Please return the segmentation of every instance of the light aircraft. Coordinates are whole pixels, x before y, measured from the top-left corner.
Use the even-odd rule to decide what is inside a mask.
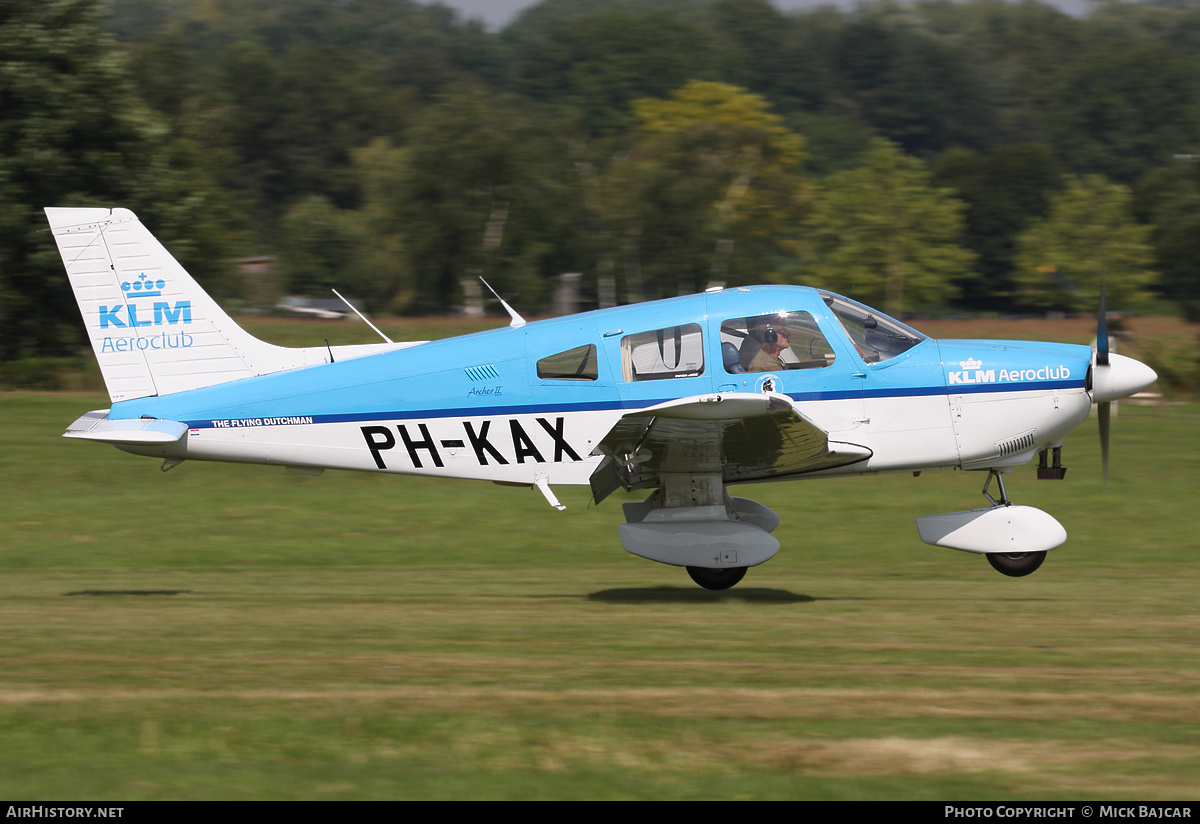
[[[619,538],[627,552],[685,569],[703,588],[726,589],[778,552],[777,515],[757,502],[728,494],[733,484],[958,468],[986,473],[984,508],[917,517],[919,536],[927,543],[982,554],[1004,575],[1026,576],[1067,536],[1052,515],[1008,500],[1002,476],[1040,456],[1039,477],[1062,478],[1062,441],[1097,405],[1107,472],[1108,403],[1151,386],[1157,375],[1139,361],[1109,353],[1102,298],[1097,347],[1008,341],[936,340],[853,300],[818,289],[790,286],[734,288],[527,323],[502,300],[513,319],[509,327],[438,341],[288,349],[264,343],[237,326],[128,209],[47,208],[49,220],[112,401],[110,409],[90,411],[70,425],[64,437],[110,443],[127,452],[162,458],[164,471],[188,459],[281,465],[309,475],[327,468],[472,479],[539,489],[550,505],[562,510],[552,485],[589,485],[597,504],[618,489],[651,491],[645,501],[625,504]]]

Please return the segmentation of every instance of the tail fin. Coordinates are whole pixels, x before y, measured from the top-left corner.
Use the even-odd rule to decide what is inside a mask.
[[[413,344],[324,347],[293,349],[269,344],[250,335],[229,317],[140,222],[132,212],[124,209],[90,208],[49,208],[45,209],[112,402],[173,393],[292,368],[328,362],[334,354],[345,359]]]

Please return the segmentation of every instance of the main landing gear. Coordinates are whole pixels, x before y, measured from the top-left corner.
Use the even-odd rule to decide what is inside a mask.
[[[778,526],[779,518],[769,509],[756,501],[728,496],[719,477],[715,475],[690,475],[683,478],[673,477],[643,502],[623,504],[627,522],[618,526],[623,547],[630,553],[661,563],[685,568],[693,581],[705,589],[719,591],[735,586],[745,577],[747,568],[764,563],[779,551],[779,542],[770,533]]]

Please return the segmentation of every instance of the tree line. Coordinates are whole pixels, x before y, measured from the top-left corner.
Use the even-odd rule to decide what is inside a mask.
[[[543,0],[496,33],[441,6],[400,0],[3,0],[0,17],[0,360],[72,351],[82,340],[77,312],[40,209],[48,205],[118,205],[132,208],[211,292],[226,302],[240,297],[232,260],[249,253],[276,255],[290,292],[351,292],[372,311],[440,312],[463,302],[463,281],[481,275],[530,315],[546,308],[558,275],[580,272],[584,300],[629,302],[695,291],[711,284],[803,283],[833,288],[898,313],[953,310],[1078,311],[1094,308],[1102,278],[1113,306],[1131,309],[1169,302],[1196,320],[1200,310],[1200,3],[1104,3],[1080,20],[1037,2],[895,3],[784,14],[765,0]]]

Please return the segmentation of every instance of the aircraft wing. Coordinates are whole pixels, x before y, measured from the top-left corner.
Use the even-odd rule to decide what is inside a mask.
[[[828,441],[827,433],[795,409],[786,396],[773,393],[754,394],[734,393],[687,397],[623,415],[592,453],[606,456],[589,479],[597,504],[619,487],[631,490],[658,486],[662,474],[720,474],[725,483],[746,482],[800,474],[849,464],[869,458],[873,452],[862,446]]]

